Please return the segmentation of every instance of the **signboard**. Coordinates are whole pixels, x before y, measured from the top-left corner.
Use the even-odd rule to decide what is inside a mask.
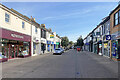
[[[59,42],[56,42],[56,45],[59,45]]]
[[[100,35],[100,32],[96,32],[96,35]]]
[[[51,41],[47,41],[47,44],[51,44]]]
[[[111,35],[106,35],[106,40],[111,40]]]
[[[108,44],[109,43],[104,43],[104,48],[107,48]]]
[[[54,35],[50,35],[50,38],[54,38]]]
[[[31,40],[31,36],[29,35],[24,34],[13,31],[8,30],[4,29],[2,29],[2,38],[13,40],[16,40],[30,42]]]
[[[15,34],[11,34],[12,37],[21,38],[23,39],[24,37],[20,35]]]

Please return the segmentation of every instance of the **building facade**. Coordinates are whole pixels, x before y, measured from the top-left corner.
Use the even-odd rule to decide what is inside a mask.
[[[41,53],[41,29],[39,24],[35,22],[34,18],[31,17],[31,31],[32,29],[31,33],[32,31],[31,36],[32,36],[31,39],[32,37],[31,42],[31,52],[32,56],[33,56],[37,55]]]
[[[2,57],[5,57],[9,59],[20,57],[31,56],[31,26],[30,19],[27,17],[19,13],[13,9],[10,9],[5,6],[1,4],[0,5],[0,27],[2,36],[1,37],[2,50],[0,51],[2,55]]]
[[[110,16],[108,16],[103,19],[102,20],[100,24],[98,25],[97,26],[92,32],[91,35],[92,33],[92,40],[90,41],[93,41],[93,52],[97,54],[105,56],[114,60],[120,60],[120,4],[118,4],[118,6],[112,11],[111,12],[109,15]],[[89,48],[90,48],[89,35],[88,36],[84,38],[84,49],[88,51],[90,51]]]
[[[57,34],[56,36],[56,32],[49,31],[45,26],[45,24],[41,24],[41,25],[35,21],[35,19],[31,17],[31,18],[28,17],[20,13],[13,9],[11,9],[1,4],[0,5],[0,38],[1,36],[0,43],[1,47],[0,52],[0,61],[4,59],[4,58],[11,59],[20,57],[24,57],[33,56],[45,53],[52,52],[53,52],[55,48],[60,46],[61,40],[61,39]],[[54,35],[54,37],[52,38],[49,36]],[[48,46],[49,44],[50,48]]]
[[[110,16],[108,16],[103,20],[102,25],[102,55],[110,58],[110,41],[111,40],[107,39],[110,35]]]
[[[111,55],[112,59],[116,60],[120,60],[120,3],[110,14],[110,33],[112,37],[111,44]]]

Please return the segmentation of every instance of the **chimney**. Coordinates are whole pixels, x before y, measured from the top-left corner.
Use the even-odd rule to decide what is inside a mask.
[[[34,21],[35,21],[35,17],[34,19],[31,15],[31,20]]]
[[[51,32],[52,32],[52,29],[51,28],[47,29]]]
[[[45,24],[40,24],[42,25],[40,26],[45,28]]]

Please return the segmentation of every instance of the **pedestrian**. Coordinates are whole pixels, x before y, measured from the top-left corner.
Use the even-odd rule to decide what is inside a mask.
[[[43,53],[44,55],[45,48],[44,44],[43,47]]]

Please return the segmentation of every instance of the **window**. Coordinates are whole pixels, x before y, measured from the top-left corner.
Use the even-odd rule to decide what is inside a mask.
[[[118,25],[119,23],[120,25],[120,9],[116,14],[115,12],[114,19],[114,26]]]
[[[118,25],[118,13],[119,12],[115,13],[114,21],[115,23],[114,24],[115,26]]]
[[[41,36],[42,38],[46,38],[46,31],[43,29],[41,29]]]
[[[119,11],[119,25],[120,23],[120,9]]]
[[[37,32],[37,27],[35,27],[35,31],[37,35],[38,30]]]
[[[10,15],[6,13],[5,14],[5,22],[10,22]]]
[[[25,24],[26,23],[22,22],[22,28],[25,28]]]

